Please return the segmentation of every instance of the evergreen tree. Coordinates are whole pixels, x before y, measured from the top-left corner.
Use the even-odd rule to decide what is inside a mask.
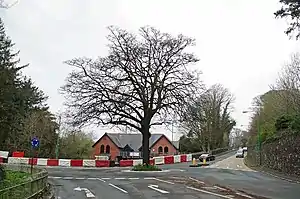
[[[19,134],[23,130],[24,122],[26,117],[31,114],[31,111],[42,108],[48,110],[44,103],[47,98],[42,91],[33,85],[32,80],[21,75],[21,70],[29,65],[19,66],[19,61],[18,56],[19,52],[15,52],[13,49],[14,45],[5,32],[3,21],[0,18],[0,150],[12,150],[12,146],[16,146],[15,141]]]

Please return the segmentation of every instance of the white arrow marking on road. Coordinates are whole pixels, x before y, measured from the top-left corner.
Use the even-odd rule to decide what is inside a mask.
[[[158,185],[149,185],[148,188],[152,189],[161,193],[166,194],[170,192],[163,190],[162,190],[158,188]]]
[[[95,198],[95,196],[91,191],[86,188],[82,188],[78,187],[73,189],[75,190],[73,191],[85,191],[86,197],[89,198]]]
[[[79,187],[75,188],[74,187],[74,191],[79,191],[83,190]]]

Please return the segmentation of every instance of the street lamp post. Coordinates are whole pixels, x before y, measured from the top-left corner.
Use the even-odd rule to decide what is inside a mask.
[[[258,111],[257,123],[257,129],[258,133],[257,142],[257,149],[259,153],[259,164],[261,167],[261,161],[262,157],[261,152],[261,134],[260,130],[259,117],[260,116]],[[255,111],[244,111],[241,113],[248,113],[253,112]]]
[[[58,135],[56,145],[55,151],[56,155],[56,159],[60,158],[59,157],[59,145],[60,145],[59,141],[60,137],[61,125],[61,115],[59,115],[58,120]]]

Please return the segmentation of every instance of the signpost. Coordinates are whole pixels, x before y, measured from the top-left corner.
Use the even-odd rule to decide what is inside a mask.
[[[31,157],[32,155],[31,162],[31,176],[33,171],[33,167],[34,153],[33,154],[34,150],[38,148],[40,144],[39,139],[36,137],[35,137],[31,139],[32,152]]]

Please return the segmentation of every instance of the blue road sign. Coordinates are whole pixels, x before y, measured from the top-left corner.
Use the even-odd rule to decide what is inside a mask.
[[[32,147],[36,148],[39,147],[39,141],[35,136],[33,139],[32,137],[31,143]]]

